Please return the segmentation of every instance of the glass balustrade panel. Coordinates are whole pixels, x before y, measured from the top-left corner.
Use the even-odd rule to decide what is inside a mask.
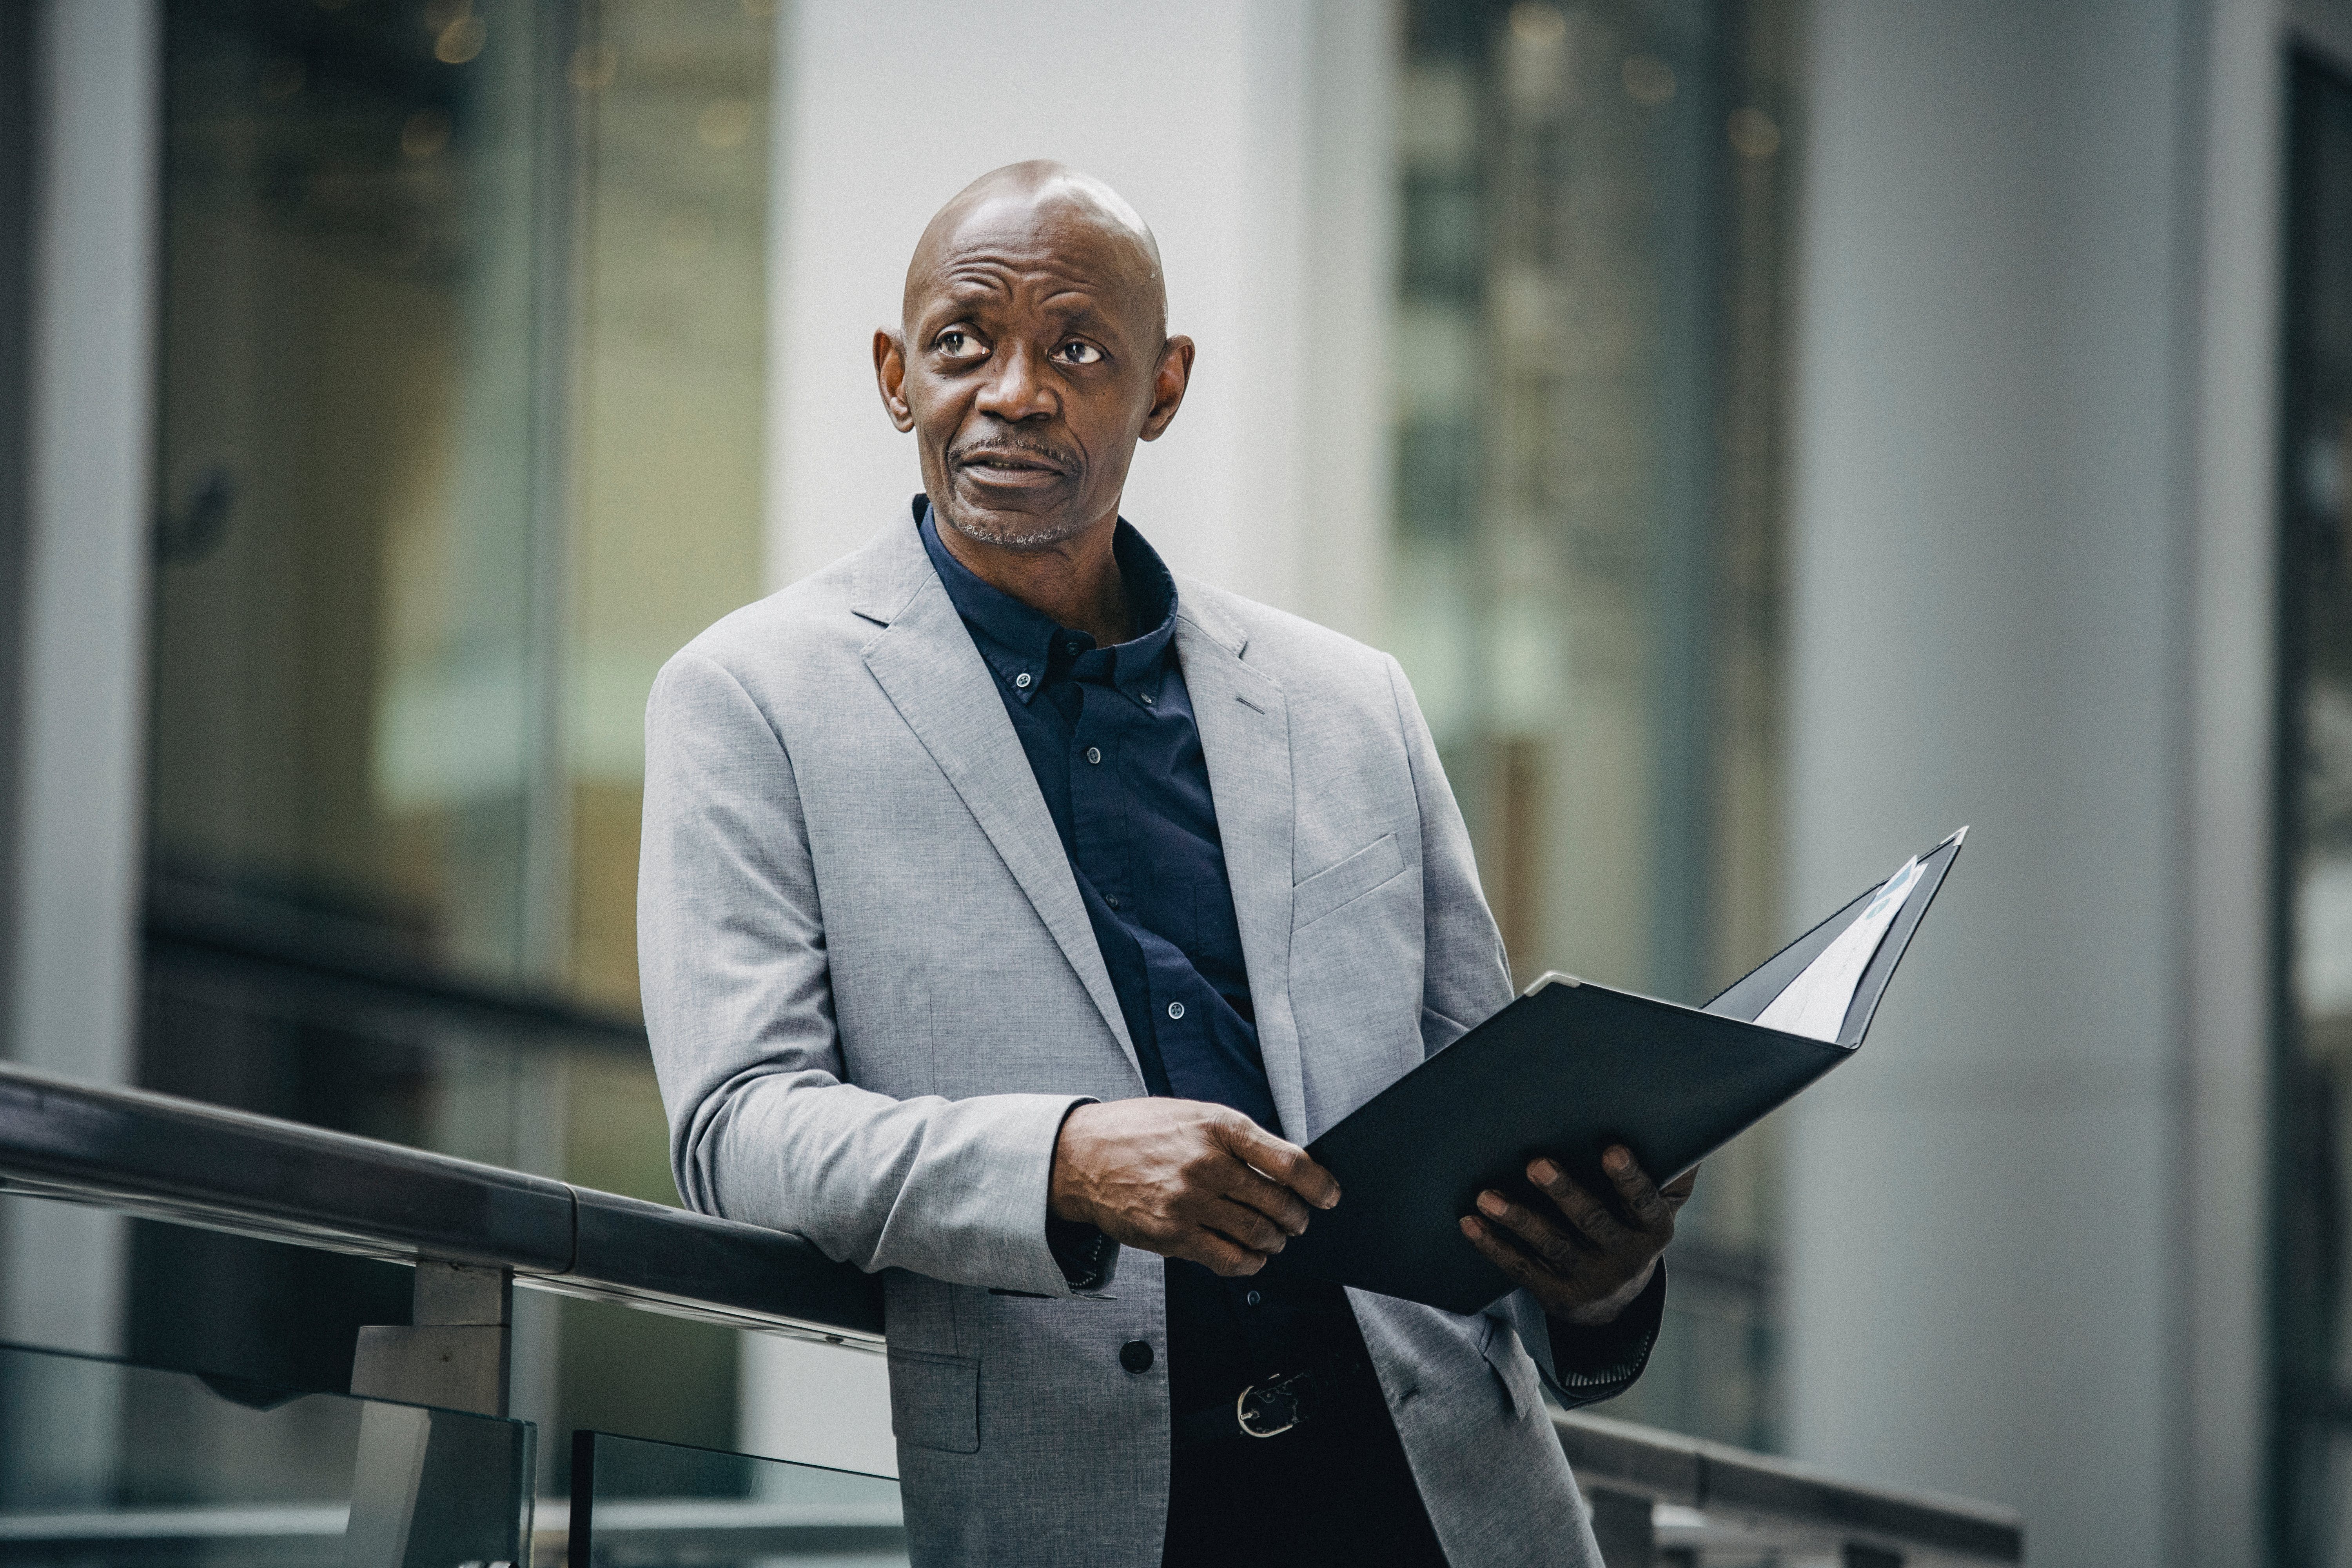
[[[264,1565],[268,1568],[528,1568],[535,1430],[530,1423],[171,1372],[113,1360],[0,1344],[0,1564],[9,1568],[160,1568]]]
[[[785,1563],[838,1568],[888,1568],[908,1563],[899,1482],[889,1478],[582,1430],[573,1435],[568,1568],[667,1568],[685,1562],[700,1568]]]

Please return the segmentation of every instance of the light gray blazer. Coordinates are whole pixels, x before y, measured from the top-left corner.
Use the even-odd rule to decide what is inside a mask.
[[[803,1234],[831,1256],[884,1274],[892,1407],[915,1563],[1155,1565],[1162,1545],[1171,1448],[1161,1259],[1126,1249],[1103,1300],[1074,1297],[1045,1239],[1048,1169],[1061,1119],[1076,1100],[1142,1095],[1146,1086],[1062,844],[988,672],[903,510],[855,556],[715,624],[666,665],[650,697],[639,913],[643,995],[681,1194],[696,1209]],[[1286,1132],[1304,1143],[1511,998],[1510,982],[1463,823],[1409,686],[1393,658],[1302,620],[1181,577],[1175,645],[1208,763],[1265,1066]],[[1530,1353],[1550,1355],[1540,1310],[1523,1295],[1470,1317],[1351,1290],[1350,1298],[1436,1531],[1454,1564],[1600,1563],[1585,1512],[1550,1426]],[[1119,1347],[1141,1339],[1162,1352],[1145,1374],[1121,1369]]]

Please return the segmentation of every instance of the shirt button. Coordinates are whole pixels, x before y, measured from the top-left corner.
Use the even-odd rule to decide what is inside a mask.
[[[1106,900],[1108,906],[1115,910],[1120,908],[1120,899],[1116,895],[1108,895]]]
[[[1017,689],[1026,689],[1032,683],[1032,677],[1029,672],[1024,671],[1016,675],[1013,682]]]
[[[1065,644],[1066,652],[1074,657],[1083,652],[1083,645],[1075,641],[1071,641]]]
[[[1155,1360],[1153,1346],[1148,1342],[1139,1340],[1129,1342],[1122,1345],[1118,1353],[1120,1364],[1128,1373],[1139,1374],[1150,1369]]]
[[[1090,764],[1099,764],[1102,759],[1100,749],[1094,747],[1089,747],[1086,752],[1087,759]]]
[[[1169,1003],[1166,1015],[1172,1020],[1181,1020],[1185,1016],[1186,1011],[1185,1005],[1180,1001]]]
[[[1259,1291],[1253,1289],[1246,1294],[1245,1300],[1247,1306],[1255,1308],[1260,1305],[1262,1301],[1262,1296]]]
[[[1149,692],[1139,693],[1139,701],[1147,707],[1154,705],[1155,700],[1154,696]]]

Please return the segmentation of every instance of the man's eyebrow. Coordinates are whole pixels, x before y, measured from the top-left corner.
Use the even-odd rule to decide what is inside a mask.
[[[972,307],[1002,303],[1015,291],[1005,275],[1014,269],[1001,264],[967,263],[948,271],[916,320],[926,327],[946,324]],[[1102,285],[1061,279],[1041,302],[1059,327],[1078,329],[1108,337],[1125,336],[1118,311],[1106,308]]]

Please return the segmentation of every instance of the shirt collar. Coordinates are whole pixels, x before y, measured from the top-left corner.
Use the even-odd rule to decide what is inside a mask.
[[[1089,635],[1060,626],[1054,618],[987,584],[958,561],[940,540],[927,496],[917,494],[911,504],[922,542],[956,610],[973,633],[976,645],[1016,698],[1026,704],[1053,679],[1075,672],[1082,679],[1108,677],[1134,696],[1157,671],[1173,634],[1178,598],[1172,575],[1147,540],[1122,518],[1116,526],[1114,551],[1136,619],[1152,628],[1111,648],[1097,648]]]

